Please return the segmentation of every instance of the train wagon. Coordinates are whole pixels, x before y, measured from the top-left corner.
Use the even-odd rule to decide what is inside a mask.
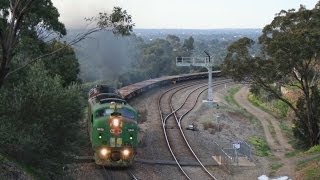
[[[133,164],[137,146],[138,146],[138,112],[128,104],[116,89],[105,85],[97,85],[88,92],[88,130],[92,147],[94,151],[94,159],[96,164],[98,165],[114,167],[125,167],[130,166]]]

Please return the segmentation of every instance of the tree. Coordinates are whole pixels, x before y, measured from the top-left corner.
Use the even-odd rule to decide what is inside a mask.
[[[19,42],[21,37],[29,32],[36,32],[41,29],[52,31],[56,32],[61,35],[66,35],[66,30],[63,24],[58,21],[59,14],[56,8],[52,4],[51,0],[6,0],[0,2],[0,42],[1,46],[0,67],[0,87],[2,86],[5,79],[8,74],[11,70],[10,68],[10,64],[15,52],[15,49]]]
[[[57,41],[53,41],[47,44],[46,43],[46,48],[45,53],[48,53],[53,52],[57,49],[64,47],[62,50],[44,59],[44,64],[49,73],[52,77],[58,75],[61,77],[64,86],[69,85],[72,83],[79,81],[78,76],[78,75],[80,71],[79,63],[77,59],[74,51],[73,48],[65,43],[62,43]]]
[[[190,52],[194,49],[194,45],[192,44],[194,44],[194,40],[192,36],[191,36],[187,39],[185,39],[182,47],[188,52]],[[190,54],[191,56],[191,53]]]
[[[128,35],[132,32],[133,25],[131,16],[127,14],[127,12],[118,7],[114,7],[112,14],[104,13],[99,13],[98,17],[89,18],[88,21],[97,21],[97,26],[83,33],[78,34],[75,38],[62,47],[54,51],[35,58],[26,57],[22,65],[13,70],[11,68],[11,62],[15,53],[16,48],[22,38],[22,37],[32,35],[36,38],[39,39],[43,38],[42,34],[50,34],[49,31],[56,33],[61,36],[66,34],[66,30],[63,24],[58,21],[59,13],[50,0],[6,0],[0,2],[0,41],[1,47],[0,51],[1,55],[0,58],[0,89],[5,80],[9,75],[18,71],[30,64],[38,60],[53,54],[71,45],[75,44],[84,39],[89,35],[95,32],[103,30],[111,31],[115,34]]]
[[[71,85],[66,88],[62,86],[62,81],[59,76],[51,77],[41,61],[21,70],[19,74],[23,72],[24,76],[6,83],[0,90],[0,143],[1,141],[0,153],[28,166],[38,175],[40,179],[61,179],[62,170],[62,166],[73,161],[71,155],[76,154],[80,144],[83,139],[83,133],[80,127],[80,119],[83,117],[84,99],[82,99],[80,88],[76,85]]]
[[[271,93],[284,102],[294,111],[298,119],[294,121],[296,130],[294,129],[296,136],[302,136],[306,146],[312,146],[320,143],[320,136],[319,123],[320,121],[318,104],[315,104],[318,90],[317,87],[320,79],[319,75],[320,55],[320,1],[313,9],[309,10],[302,6],[297,11],[293,9],[286,11],[282,10],[274,19],[270,24],[265,26],[262,34],[259,39],[261,46],[261,54],[256,54],[250,49],[255,42],[248,38],[241,38],[228,47],[228,52],[224,64],[224,70],[235,79],[239,81],[247,81],[260,86],[265,90]],[[286,87],[289,86],[299,89],[303,95],[299,100],[298,105],[283,97],[279,89],[282,86]]]

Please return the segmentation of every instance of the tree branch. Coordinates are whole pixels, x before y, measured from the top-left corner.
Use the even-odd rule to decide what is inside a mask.
[[[264,83],[264,82],[261,78],[257,77],[254,81],[261,85],[264,89],[270,92],[274,95],[279,99],[284,102],[297,114],[298,110],[294,107],[292,103],[291,103],[280,95],[273,89],[268,85]]]
[[[41,59],[54,54],[59,52],[69,46],[71,46],[77,43],[86,38],[87,38],[87,36],[93,33],[101,30],[101,28],[93,28],[88,31],[84,33],[76,35],[76,38],[72,40],[64,46],[60,48],[55,50],[55,51],[42,55],[36,58],[34,58],[27,62],[23,65],[20,67],[16,68],[16,69],[9,72],[6,76],[6,78],[12,74],[17,72],[21,70],[31,64]]]

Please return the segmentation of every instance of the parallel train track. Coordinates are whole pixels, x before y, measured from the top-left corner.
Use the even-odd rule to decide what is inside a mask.
[[[158,105],[160,116],[162,123],[163,132],[166,140],[167,145],[171,154],[179,168],[183,174],[187,179],[191,179],[190,177],[180,164],[180,162],[183,157],[178,157],[182,150],[174,146],[181,142],[185,143],[183,144],[188,146],[189,154],[188,156],[193,156],[200,165],[203,171],[206,175],[212,179],[216,179],[216,177],[211,173],[208,170],[203,164],[193,150],[183,132],[181,125],[181,121],[184,117],[186,115],[194,108],[198,99],[202,93],[208,89],[206,84],[197,84],[192,83],[183,85],[172,88],[164,92],[160,97],[158,101]],[[183,103],[176,109],[174,109],[172,101],[174,95],[178,92],[186,88],[193,87],[191,86],[197,85],[198,86],[189,92]],[[182,110],[182,108],[186,109],[185,105],[188,99],[194,92],[199,92],[195,95],[197,100],[193,103],[191,107],[187,107],[187,111],[183,113],[178,117],[178,112]],[[220,81],[212,86],[217,86],[231,81],[227,80],[225,81]],[[165,98],[168,93],[172,93],[166,98],[168,98],[167,102],[163,102]],[[170,109],[163,110],[169,105]],[[179,133],[177,135],[177,131],[174,129],[177,129]],[[160,104],[167,103],[163,106]],[[174,117],[174,121],[172,121],[172,117]],[[171,129],[168,128],[171,127]]]

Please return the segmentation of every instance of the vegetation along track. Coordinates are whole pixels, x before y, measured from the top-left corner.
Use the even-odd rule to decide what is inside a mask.
[[[103,179],[110,180],[116,180],[120,179],[127,180],[137,180],[137,179],[133,173],[130,170],[126,169],[115,169],[117,168],[108,169],[103,166],[102,167],[101,172],[103,176]]]
[[[181,127],[181,121],[185,115],[187,115],[195,106],[201,94],[208,89],[205,83],[201,84],[197,83],[197,84],[190,83],[172,88],[164,92],[160,97],[158,101],[158,105],[161,121],[162,119],[162,126],[167,145],[172,156],[177,164],[183,175],[189,179],[191,178],[182,167],[181,161],[190,162],[194,162],[196,160],[208,177],[215,179],[215,176],[210,173],[200,160],[192,149],[190,145],[185,136]],[[173,96],[180,91],[187,88],[191,87],[197,85],[187,96],[181,105],[175,110],[172,103]],[[187,101],[192,94],[196,94],[196,101],[195,99],[188,108],[186,104],[190,105]],[[229,80],[220,81],[212,85],[215,86],[230,82]],[[180,112],[184,111],[184,113],[180,113],[178,118],[178,111]],[[180,148],[186,146],[187,144],[188,148]],[[193,159],[188,159],[191,157]]]

